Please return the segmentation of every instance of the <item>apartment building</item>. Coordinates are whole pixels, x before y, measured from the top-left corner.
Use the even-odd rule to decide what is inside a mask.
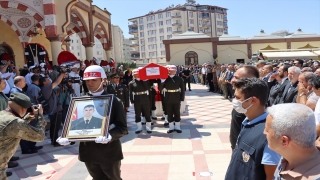
[[[113,48],[111,52],[111,57],[117,62],[122,63],[120,62],[125,62],[124,47],[124,39],[123,32],[120,27],[116,25],[112,25],[112,32]]]
[[[131,51],[130,53],[131,49],[130,46],[131,40],[130,42],[129,38],[124,38],[123,45],[124,58],[126,62],[130,62],[132,61],[131,58]]]
[[[148,63],[152,62],[161,63],[166,63],[165,56],[165,47],[162,41],[172,38],[172,36],[185,32],[189,29],[195,32],[201,32],[211,37],[217,37],[223,35],[224,33],[228,33],[228,28],[227,9],[222,7],[207,5],[201,5],[193,3],[187,3],[183,5],[170,6],[165,9],[160,9],[156,11],[151,11],[147,14],[142,16],[129,19],[129,33],[133,36],[128,40],[132,41],[130,45],[131,49],[131,54],[132,60],[138,60],[142,63]]]
[[[76,34],[73,34],[69,36],[71,41],[70,42],[70,52],[74,54],[78,59],[83,61],[86,60],[86,53],[85,48],[82,44],[80,37]],[[95,44],[93,47],[93,58],[94,56],[98,61],[106,59],[106,54],[104,50],[100,41],[95,37]]]

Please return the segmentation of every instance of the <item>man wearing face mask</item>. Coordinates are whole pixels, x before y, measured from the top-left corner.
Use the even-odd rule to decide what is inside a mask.
[[[121,173],[120,169],[121,163],[123,156],[120,139],[124,135],[127,130],[127,126],[125,116],[124,108],[121,100],[114,96],[109,124],[114,126],[114,128],[110,129],[107,137],[103,136],[97,137],[94,142],[80,142],[79,149],[79,160],[84,162],[90,175],[92,176],[93,180],[102,180],[104,179],[121,180]],[[103,84],[105,84],[107,77],[104,70],[101,66],[95,65],[90,65],[84,72],[83,78],[88,88],[89,92],[89,96],[96,96],[105,95],[109,94],[103,89]],[[57,140],[58,143],[62,145],[66,145],[70,144],[69,139],[59,137]]]
[[[166,106],[166,111],[169,123],[169,129],[166,133],[171,133],[174,131],[178,132],[176,133],[181,133],[182,131],[180,127],[180,119],[181,121],[180,111],[181,101],[184,101],[185,91],[185,86],[182,78],[175,76],[177,69],[175,65],[171,65],[168,67],[169,73],[169,77],[166,79],[161,79],[161,83],[159,86],[159,91],[163,93],[163,98],[162,103],[163,101],[165,108]],[[175,122],[172,121],[174,120]]]
[[[137,69],[136,69],[132,71],[132,72],[134,79],[129,84],[129,90],[130,100],[133,105],[134,103],[135,115],[135,121],[137,125],[137,129],[134,133],[138,134],[142,131],[141,114],[142,113],[146,121],[146,127],[147,133],[152,133],[151,126],[151,111],[150,107],[149,90],[151,87],[149,82],[140,80],[139,74],[139,70]]]
[[[242,123],[242,127],[238,137],[236,146],[233,152],[232,156],[225,178],[226,180],[235,179],[264,179],[271,180],[278,164],[280,160],[280,155],[269,149],[267,140],[263,132],[264,131],[267,114],[265,111],[265,106],[268,96],[268,88],[266,83],[262,80],[258,78],[245,78],[240,80],[239,80],[233,84],[235,88],[235,97],[232,103],[234,108],[238,113],[242,113],[246,115],[246,119]]]
[[[241,129],[241,126],[243,121],[246,117],[244,114],[240,113],[238,113],[234,108],[231,113],[232,116],[230,128],[230,141],[232,150],[236,149],[235,148],[236,142]],[[253,66],[243,66],[236,71],[232,80],[231,81],[232,84],[241,79],[246,78],[253,78],[251,77],[259,78],[259,73],[258,69]]]

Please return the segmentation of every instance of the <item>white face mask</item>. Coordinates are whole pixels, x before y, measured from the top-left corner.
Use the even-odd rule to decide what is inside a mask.
[[[241,101],[234,99],[233,98],[232,105],[233,103],[233,107],[238,113],[242,113],[245,114],[247,111],[252,105],[252,104],[248,107],[247,108],[243,108],[242,105],[243,103],[252,98],[253,97],[251,97],[247,99],[241,102]]]

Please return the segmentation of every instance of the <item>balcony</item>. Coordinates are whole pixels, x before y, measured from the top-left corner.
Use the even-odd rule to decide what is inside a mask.
[[[132,54],[131,57],[131,59],[136,60],[140,59],[140,54]]]
[[[138,24],[136,23],[131,23],[133,24],[129,24],[128,27],[130,28],[134,27],[138,27]]]
[[[206,16],[202,16],[202,22],[205,22],[210,21],[210,17]]]
[[[175,30],[171,33],[176,34],[181,34],[182,32],[182,30]]]
[[[172,17],[170,18],[181,18],[181,15],[179,14],[175,14],[170,16]]]
[[[134,47],[139,46],[139,43],[133,43],[135,44],[130,44],[130,47]]]
[[[202,24],[202,28],[205,29],[211,28],[211,24]]]
[[[137,34],[138,33],[138,29],[129,29],[129,34]]]
[[[211,35],[211,31],[206,31],[202,33],[207,34]]]
[[[228,22],[228,20],[226,19],[222,20],[225,22]]]
[[[140,38],[136,37],[133,37],[129,38],[129,40],[138,40]]]
[[[172,26],[182,26],[182,23],[178,22],[174,23],[173,22]]]

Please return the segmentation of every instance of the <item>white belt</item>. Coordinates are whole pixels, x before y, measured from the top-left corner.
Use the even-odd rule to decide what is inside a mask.
[[[149,95],[149,90],[145,90],[147,91],[137,92],[132,92],[133,96],[133,98],[134,100],[134,96],[137,95],[143,95],[144,94]]]
[[[164,96],[165,98],[165,93],[168,92],[172,93],[175,92],[181,92],[181,88],[174,90],[168,90],[165,88],[163,88],[161,92]]]

